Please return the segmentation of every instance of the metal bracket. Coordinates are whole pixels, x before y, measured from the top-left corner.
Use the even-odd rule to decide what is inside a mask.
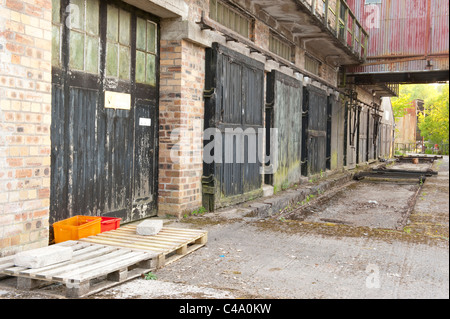
[[[205,22],[204,18],[204,14],[203,11],[201,17],[200,21],[199,21],[195,23],[199,25],[201,30],[203,31],[204,30],[208,30],[215,31],[215,29],[207,24]]]

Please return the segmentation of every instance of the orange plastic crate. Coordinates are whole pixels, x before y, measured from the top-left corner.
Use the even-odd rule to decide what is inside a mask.
[[[101,232],[101,217],[87,216],[83,216],[79,215],[54,223],[53,225],[54,231],[55,243],[58,243],[70,240],[76,240],[87,237],[95,235]]]
[[[100,217],[102,218],[101,225],[101,231],[102,233],[108,231],[114,230],[120,227],[121,218],[105,217]]]

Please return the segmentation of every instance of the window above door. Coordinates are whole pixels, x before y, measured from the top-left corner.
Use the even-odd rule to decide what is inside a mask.
[[[136,54],[136,83],[148,84],[154,86],[156,85],[156,65],[157,43],[157,26],[154,22],[137,17]]]

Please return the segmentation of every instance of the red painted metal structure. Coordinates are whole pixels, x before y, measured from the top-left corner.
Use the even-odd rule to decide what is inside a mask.
[[[362,23],[369,34],[369,42],[367,50],[367,59],[363,65],[347,68],[347,75],[354,75],[355,83],[384,83],[388,82],[405,83],[426,83],[448,80],[449,62],[449,0],[348,0],[347,3],[356,16]]]

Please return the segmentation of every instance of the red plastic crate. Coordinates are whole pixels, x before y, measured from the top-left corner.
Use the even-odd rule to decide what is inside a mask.
[[[102,218],[101,225],[101,232],[104,232],[114,230],[120,227],[121,218],[104,217],[100,217]]]

